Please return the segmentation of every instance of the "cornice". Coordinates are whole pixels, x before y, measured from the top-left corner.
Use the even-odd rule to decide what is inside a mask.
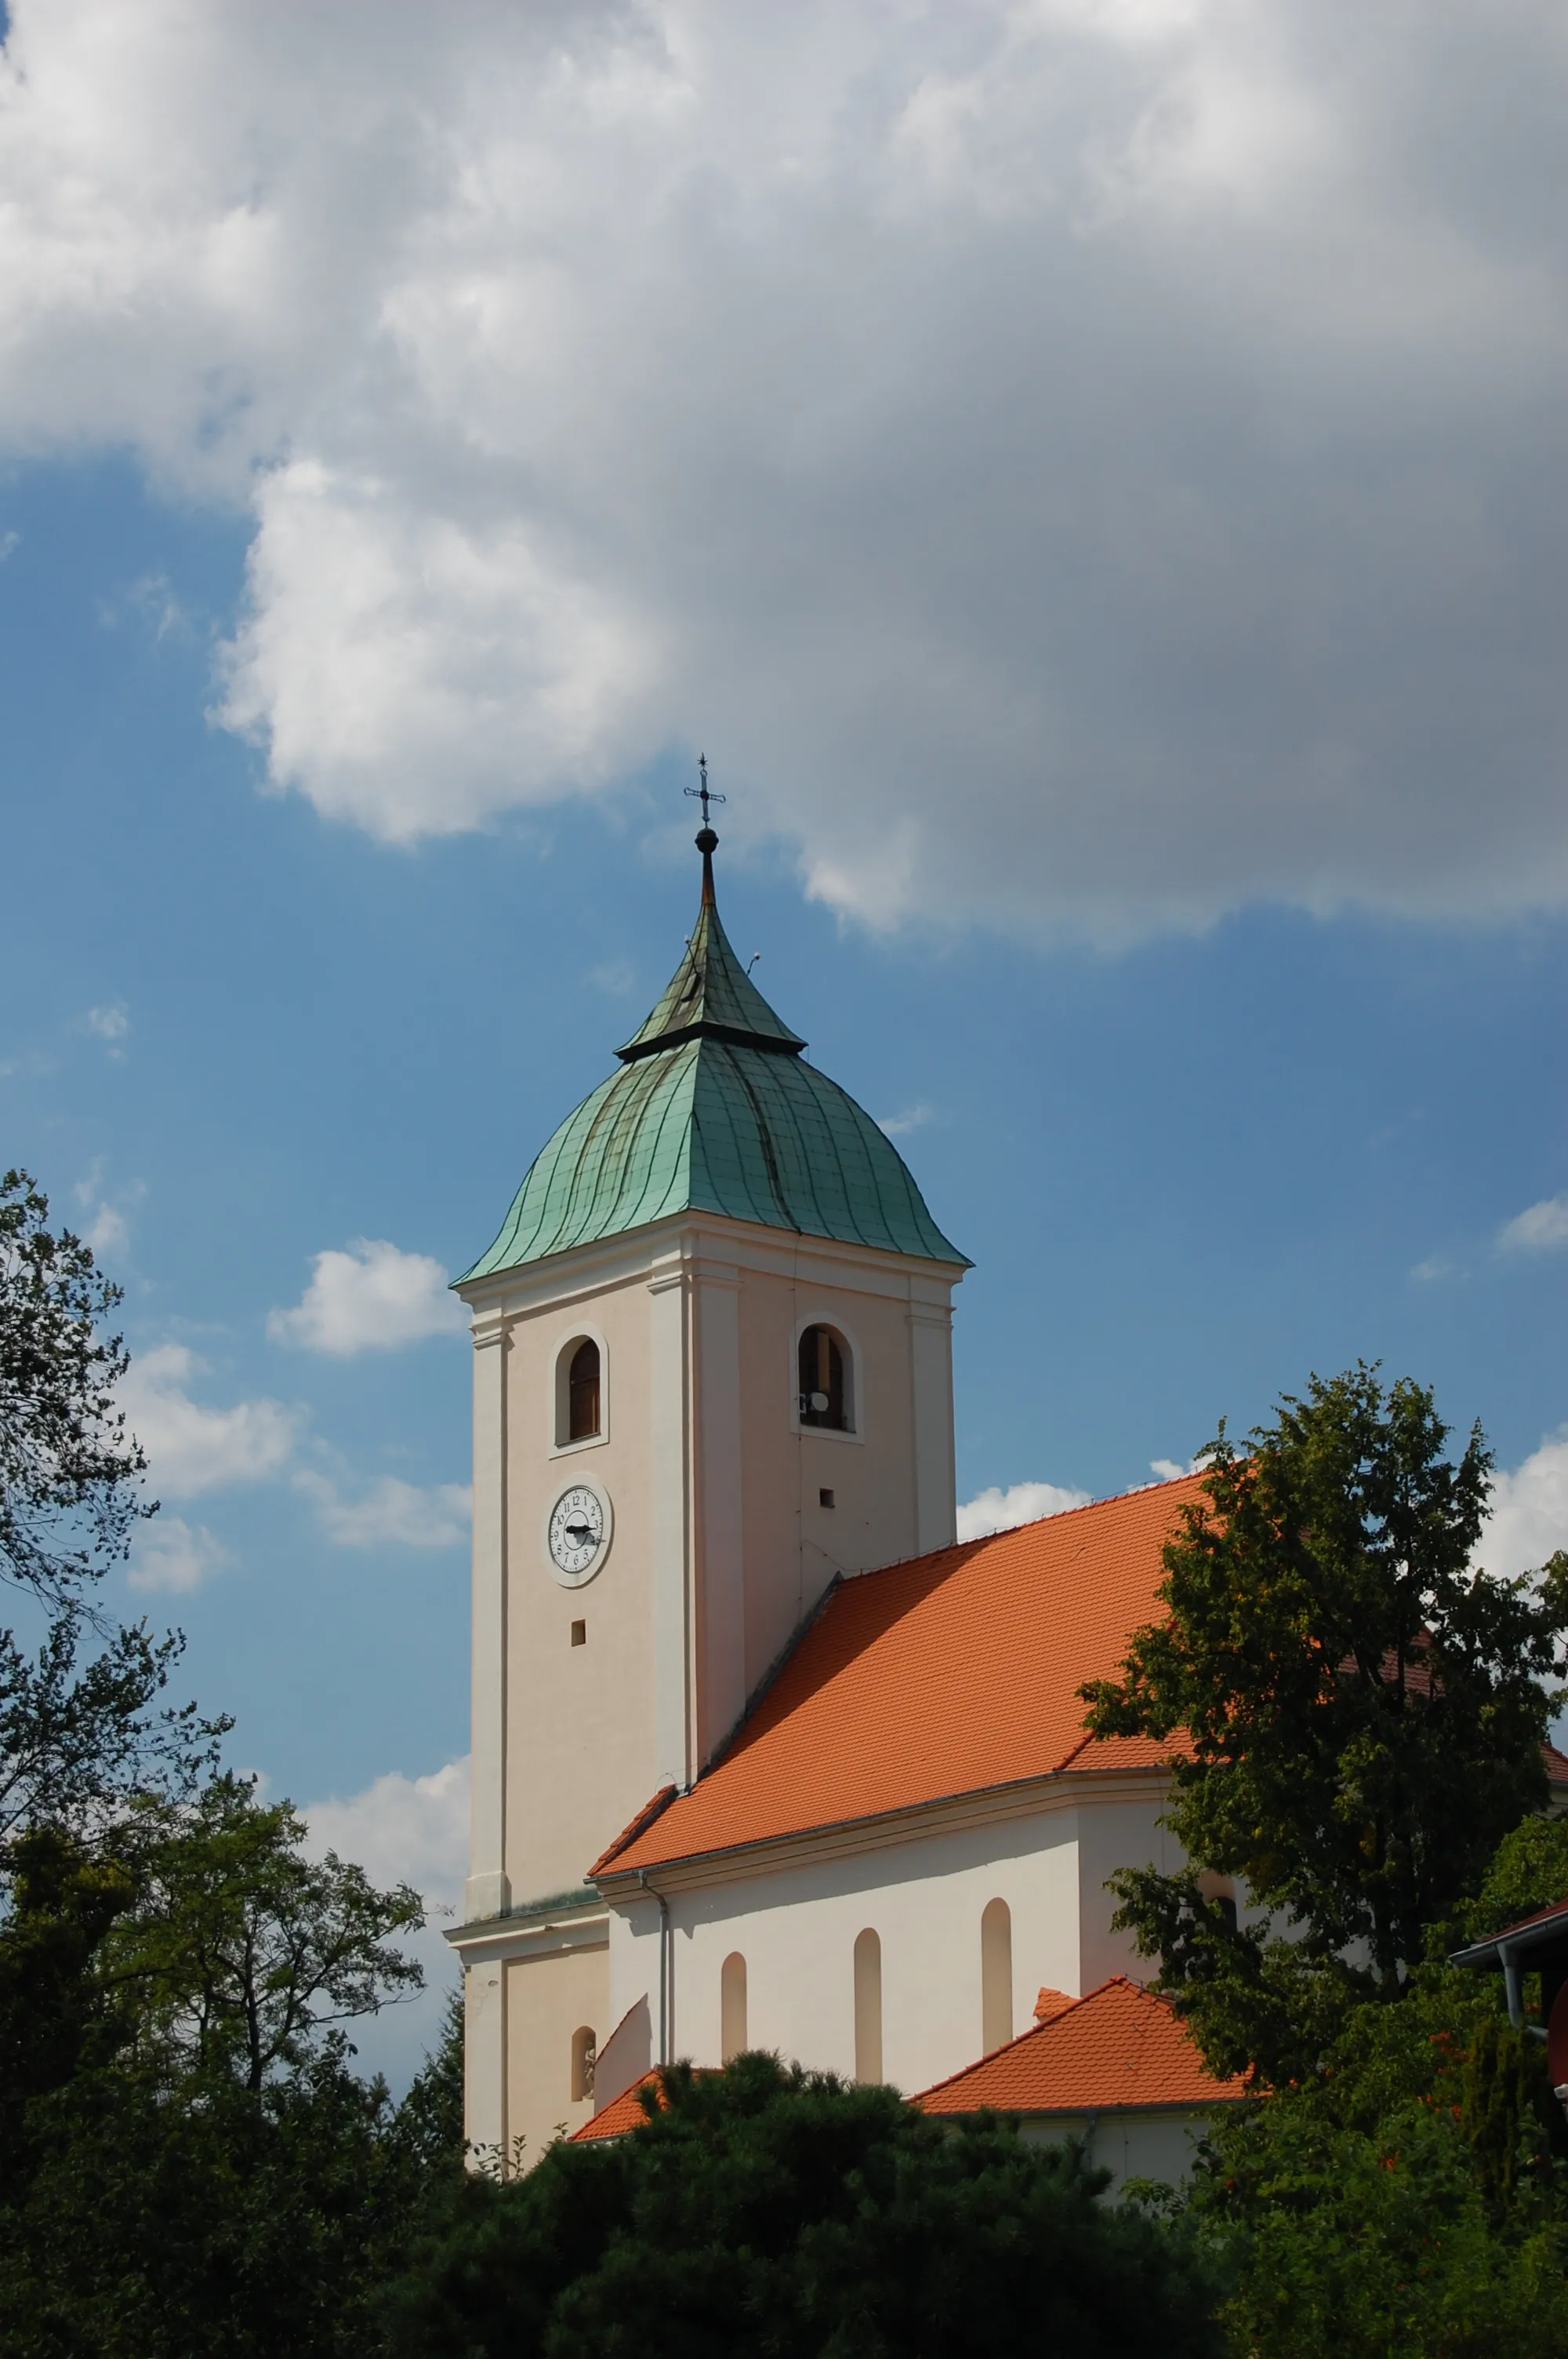
[[[608,1944],[610,1914],[606,1901],[597,1897],[586,1901],[469,1922],[445,1930],[442,1936],[468,1964],[510,1958],[524,1958],[603,1947]]]
[[[674,1275],[669,1265],[710,1260],[796,1280],[907,1299],[939,1311],[946,1308],[950,1288],[961,1281],[967,1266],[794,1231],[783,1231],[721,1214],[682,1210],[654,1223],[461,1284],[453,1288],[470,1310],[476,1327],[481,1320],[510,1320],[563,1307],[617,1284],[628,1286]]]
[[[1167,1781],[1162,1769],[1054,1771],[1003,1786],[982,1788],[813,1829],[802,1830],[645,1865],[650,1884],[666,1894],[698,1889],[838,1861],[953,1833],[1097,1803],[1147,1799],[1154,1787],[1162,1794]],[[641,1868],[620,1871],[612,1863],[593,1880],[611,1904],[635,1897],[642,1891]]]

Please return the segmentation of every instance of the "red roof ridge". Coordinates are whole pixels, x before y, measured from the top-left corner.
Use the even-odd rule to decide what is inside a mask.
[[[587,1871],[588,1879],[591,1879],[607,1868],[615,1856],[648,1829],[676,1798],[678,1789],[673,1782],[660,1788],[599,1856]]]
[[[1235,2101],[1248,2093],[1243,2080],[1208,2073],[1190,2031],[1165,1997],[1123,1974],[1113,1974],[1069,2006],[909,2100],[923,2111],[954,2114],[991,2111],[1008,2114],[1095,2114],[1106,2110],[1198,2111]],[[1103,2026],[1091,2023],[1096,2014],[1107,2014]]]
[[[981,2065],[988,2064],[1054,2028],[1072,2015],[1119,1984],[1153,2000],[1156,2005],[1168,2004],[1126,1975],[1113,1974],[1087,1993],[1069,1999],[1067,2005],[1043,2020],[1033,2022],[1025,2030],[920,2092],[911,2102],[917,2104],[974,2073]]]

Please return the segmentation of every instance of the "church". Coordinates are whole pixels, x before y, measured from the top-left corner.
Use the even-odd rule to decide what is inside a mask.
[[[967,1544],[957,1542],[951,1342],[953,1295],[970,1262],[939,1228],[892,1139],[822,1071],[749,978],[719,921],[705,798],[698,917],[672,980],[603,1082],[559,1125],[529,1169],[494,1242],[458,1282],[473,1336],[472,1835],[462,1923],[449,1934],[464,1970],[468,2139],[525,2169],[555,2136],[611,2134],[636,2118],[636,2086],[662,2061],[716,2066],[748,2046],[900,2089],[938,2113],[1002,2104],[1042,2135],[1089,2132],[1113,2171],[1179,2176],[1194,2128],[1237,2091],[1209,2081],[1113,1918],[1105,1877],[1122,1864],[1174,1865],[1156,1747],[1087,1737],[1078,1687],[1118,1668],[1130,1633],[1154,1612],[1162,1549],[1195,1481],[1165,1483]]]

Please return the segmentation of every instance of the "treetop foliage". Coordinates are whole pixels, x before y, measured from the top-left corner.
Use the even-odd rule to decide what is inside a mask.
[[[1542,1756],[1568,1625],[1568,1557],[1555,1556],[1538,1577],[1505,1580],[1471,1567],[1487,1500],[1490,1457],[1478,1429],[1455,1462],[1429,1390],[1405,1379],[1386,1387],[1365,1364],[1281,1402],[1275,1420],[1238,1448],[1222,1429],[1210,1451],[1203,1494],[1164,1550],[1166,1618],[1134,1634],[1120,1677],[1085,1688],[1092,1730],[1174,1739],[1168,1820],[1193,1866],[1183,1878],[1138,1872],[1119,1880],[1123,1913],[1218,2062],[1292,2076],[1315,2037],[1310,1975],[1342,1991],[1396,1995],[1427,1937],[1476,1891],[1502,1837],[1547,1798]],[[1243,1879],[1257,1917],[1238,1930],[1197,1882],[1199,1869]],[[1289,1954],[1269,1939],[1275,1916],[1290,1924]],[[1217,1980],[1236,2004],[1227,2033]]]
[[[0,1577],[55,1607],[72,1598],[128,1553],[136,1521],[154,1512],[138,1492],[146,1462],[114,1397],[129,1359],[120,1337],[101,1334],[100,1324],[117,1307],[123,1294],[96,1269],[90,1248],[70,1231],[49,1232],[48,1201],[27,1172],[13,1168],[0,1178]]]
[[[789,2359],[882,2359],[882,2354],[958,2359],[1006,2350],[1108,2359],[1157,2346],[1164,2359],[1219,2359],[1211,2282],[1191,2247],[1142,2215],[1097,2201],[1105,2181],[1073,2147],[1033,2146],[999,2122],[953,2127],[914,2112],[890,2088],[855,2086],[752,2053],[713,2074],[666,2067],[646,2125],[614,2142],[554,2145],[523,2180],[471,2181],[459,2192],[449,2228],[426,2249],[392,2305],[391,2348],[414,2359],[693,2359],[743,2351]]]

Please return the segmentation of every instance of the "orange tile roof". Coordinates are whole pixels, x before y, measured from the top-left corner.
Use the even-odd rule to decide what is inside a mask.
[[[657,2067],[643,2075],[626,2090],[572,2134],[571,2143],[623,2135],[643,2125],[649,2117],[639,2093],[652,2085],[657,2094],[658,2105],[662,2109],[665,2102]]]
[[[1078,2003],[1073,1996],[1047,1985],[1044,1985],[1040,1988],[1033,2011],[1034,2021],[1038,2024],[1051,2019]]]
[[[1217,2080],[1204,2071],[1197,2048],[1167,2004],[1129,1979],[1117,1975],[1000,2049],[910,2100],[928,2114],[968,2114],[986,2108],[1026,2114],[1083,2113],[1128,2108],[1200,2108],[1235,2101],[1247,2093],[1240,2079]]]
[[[1180,1507],[1199,1498],[1201,1476],[1190,1476],[1082,1507],[840,1583],[720,1757],[694,1788],[596,1863],[589,1874],[621,1873],[1022,1780],[1067,1767],[1156,1767],[1169,1749],[1143,1738],[1094,1743],[1085,1735],[1079,1683],[1118,1670],[1132,1630],[1157,1614],[1162,1544],[1176,1527]]]

